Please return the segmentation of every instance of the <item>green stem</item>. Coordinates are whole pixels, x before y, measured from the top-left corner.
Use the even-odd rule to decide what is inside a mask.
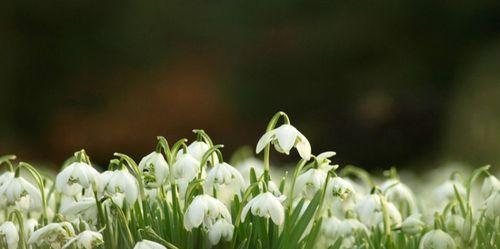
[[[13,221],[13,214],[16,219],[17,219],[19,226],[20,245],[20,249],[27,249],[27,244],[24,232],[24,223],[23,216],[20,212],[19,210],[14,210],[10,215],[9,220]]]
[[[31,175],[35,180],[36,181],[40,191],[42,202],[42,207],[43,225],[47,225],[48,223],[47,206],[47,202],[45,193],[45,189],[43,179],[39,172],[31,165],[25,162],[20,162],[18,167],[22,167],[26,168]]]

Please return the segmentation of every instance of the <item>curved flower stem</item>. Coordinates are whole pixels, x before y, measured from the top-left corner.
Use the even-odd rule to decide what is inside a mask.
[[[327,175],[327,177],[322,190],[322,194],[318,208],[315,215],[315,221],[318,221],[321,217],[321,213],[325,199],[327,190],[327,187],[331,178],[332,174],[334,174],[334,172],[333,171],[329,171]]]
[[[204,142],[208,144],[210,148],[214,146],[213,142],[206,132],[204,130],[200,129],[194,129],[193,132],[200,138],[204,140]],[[211,155],[212,163],[216,162],[215,161],[215,159],[214,155]]]
[[[371,178],[370,179],[369,173],[362,169],[351,165],[347,165],[342,171],[342,176],[346,176],[350,174],[354,175],[358,177],[366,184],[370,187],[372,188],[376,185],[375,184]]]
[[[4,163],[6,163],[8,165],[9,169],[10,172],[14,172],[14,168],[11,161],[15,160],[17,157],[14,155],[5,155],[0,157],[0,165]]]
[[[203,169],[206,165],[207,162],[210,156],[211,157],[213,158],[214,151],[216,153],[220,162],[223,162],[223,159],[222,154],[219,149],[225,147],[221,144],[213,146],[210,149],[205,152],[200,163],[200,168],[198,174],[198,178],[201,179],[201,175],[203,171]]]
[[[279,111],[270,120],[266,129],[266,133],[274,129],[277,123],[281,117],[283,118],[283,122],[286,124],[290,124],[290,120],[287,114],[281,111]],[[271,180],[270,173],[269,174],[270,168],[270,148],[271,144],[270,143],[266,145],[264,153],[264,181],[267,182]]]
[[[126,161],[128,165],[134,173],[136,177],[139,187],[139,203],[142,204],[142,203],[146,198],[145,190],[144,185],[142,178],[142,173],[135,161],[133,159],[126,155],[121,153],[116,152],[115,151],[114,156],[120,157],[119,158]]]
[[[42,202],[42,207],[43,225],[47,225],[48,223],[47,206],[47,202],[45,192],[44,182],[42,177],[38,171],[31,165],[25,162],[20,162],[18,166],[27,169],[28,171],[35,180],[40,191]]]
[[[18,222],[19,226],[19,234],[21,245],[20,244],[20,249],[27,249],[27,244],[24,231],[24,223],[23,216],[19,210],[14,210],[9,216],[9,220],[13,221],[14,216]]]
[[[307,162],[305,159],[301,159],[295,168],[295,170],[291,181],[289,199],[288,197],[287,204],[287,210],[288,214],[291,214],[292,208],[294,191],[295,187],[296,180],[303,168]]]

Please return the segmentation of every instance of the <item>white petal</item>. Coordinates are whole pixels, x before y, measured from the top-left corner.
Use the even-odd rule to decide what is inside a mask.
[[[256,147],[256,152],[257,154],[261,152],[271,141],[275,135],[275,130],[271,130],[271,131],[266,132],[259,140]]]
[[[294,127],[290,125],[285,124],[276,129],[276,138],[279,145],[285,154],[288,154],[291,149],[295,144],[299,133],[297,129]]]

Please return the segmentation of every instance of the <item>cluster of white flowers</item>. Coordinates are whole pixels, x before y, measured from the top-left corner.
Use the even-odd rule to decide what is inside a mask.
[[[333,151],[313,155],[308,139],[291,124],[286,114],[279,112],[271,120],[266,131],[257,143],[256,154],[263,152],[263,161],[252,155],[227,162],[222,157],[222,145],[215,145],[203,130],[194,130],[198,138],[189,144],[184,138],[171,145],[161,136],[155,150],[142,158],[138,164],[130,157],[117,152],[106,170],[98,172],[83,149],[75,153],[55,177],[40,174],[34,167],[24,162],[14,165],[15,156],[0,156],[0,165],[7,165],[8,170],[0,175],[0,248],[12,249],[65,248],[125,248],[148,249],[183,248],[399,248],[440,249],[465,248],[498,248],[500,243],[500,182],[486,166],[474,171],[468,179],[456,173],[429,192],[424,191],[425,198],[417,198],[412,189],[401,180],[393,168],[385,179],[370,176],[366,171],[352,166],[342,167],[332,164]],[[294,147],[301,159],[292,171],[279,174],[276,167],[271,174],[270,157],[272,145],[277,152],[288,155]],[[473,191],[474,181],[481,178],[485,175],[479,194]],[[281,117],[284,124],[277,125]]]

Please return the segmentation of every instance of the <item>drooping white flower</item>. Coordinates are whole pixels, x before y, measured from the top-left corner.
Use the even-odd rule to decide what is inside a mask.
[[[89,223],[90,224],[96,224],[98,217],[98,211],[95,198],[90,197],[84,197],[76,201],[72,200],[65,202],[61,205],[61,214],[70,218],[80,218]]]
[[[453,180],[448,180],[442,184],[437,187],[433,192],[433,197],[435,202],[438,203],[445,203],[456,198],[455,197],[454,185],[460,195],[465,196],[466,192],[466,190],[464,186],[460,182]]]
[[[342,200],[346,200],[356,193],[354,189],[354,188],[350,182],[340,177],[334,177],[330,179],[330,180],[327,187],[327,192],[328,196],[338,197]]]
[[[87,230],[82,232],[75,237],[69,240],[62,248],[62,249],[69,248],[72,246],[75,248],[80,249],[90,249],[98,247],[98,246],[103,244],[103,237],[101,233]]]
[[[59,249],[63,246],[70,237],[74,235],[74,230],[71,224],[67,222],[60,223],[51,223],[33,232],[28,241],[28,244],[34,244],[38,246],[49,246],[50,248]]]
[[[230,213],[225,205],[220,201],[210,196],[205,194],[206,195],[199,195],[195,197],[188,207],[184,216],[184,226],[186,230],[190,231],[194,228],[196,228],[203,224],[204,228],[208,228],[212,226],[218,219],[224,219],[230,223],[231,223],[231,217]]]
[[[413,214],[405,219],[402,223],[401,226],[402,231],[406,234],[410,235],[414,235],[420,233],[424,228],[425,224],[421,219],[422,214]]]
[[[57,175],[56,180],[56,189],[60,192],[66,195],[71,196],[76,196],[80,194],[83,189],[87,189],[95,187],[98,188],[101,183],[101,177],[98,171],[88,164],[83,162],[74,162],[65,168]]]
[[[296,191],[296,195],[303,197],[309,200],[311,200],[314,196],[323,186],[325,182],[327,175],[325,171],[319,169],[315,169],[311,168],[304,173],[298,176],[296,180],[296,184],[295,187]]]
[[[245,183],[243,178],[240,172],[230,165],[224,162],[220,163],[216,163],[215,165],[209,172],[206,179],[206,186],[208,191],[211,192],[211,188],[214,187],[218,188],[220,187],[224,187],[228,186],[236,188],[236,192],[240,190],[244,187]]]
[[[485,215],[490,218],[493,219],[494,219],[499,216],[500,216],[500,191],[497,191],[490,195],[490,196],[485,202],[484,207],[485,205]]]
[[[234,227],[231,223],[224,219],[219,219],[209,228],[208,235],[209,240],[212,245],[217,245],[222,238],[226,241],[230,241],[232,239],[233,235]]]
[[[141,241],[136,243],[136,244],[134,247],[134,249],[167,249],[166,247],[156,242],[148,240],[143,240]]]
[[[369,227],[374,227],[382,224],[384,215],[383,212],[383,208],[381,196],[377,194],[373,194],[366,196],[357,203],[356,208],[356,212],[360,221]],[[390,202],[386,202],[386,212],[389,217],[392,224],[400,225],[402,221],[401,215],[396,207]]]
[[[7,179],[0,188],[0,199],[4,199],[7,205],[15,205],[22,209],[27,210],[33,208],[41,207],[42,203],[41,194],[38,188],[34,186],[22,177],[18,176],[19,177],[15,177]]]
[[[203,141],[194,141],[189,145],[187,147],[187,152],[193,156],[196,160],[201,162],[202,159],[204,155],[210,148],[208,144]],[[211,163],[214,164],[218,162],[218,156],[217,158],[215,151],[208,159],[209,162],[213,162]],[[214,162],[211,161],[214,160]]]
[[[491,175],[485,178],[481,189],[481,193],[484,199],[485,198],[486,199],[493,193],[500,190],[500,182],[495,176]]]
[[[451,236],[445,232],[439,229],[435,230],[432,230],[426,233],[422,238],[419,245],[419,249],[453,249],[457,248],[455,242]]]
[[[17,249],[19,240],[19,235],[16,227],[13,222],[7,221],[0,225],[0,245],[4,243],[7,245],[7,249]]]
[[[338,165],[330,165],[331,161],[329,158],[335,156],[336,154],[336,152],[330,151],[326,151],[316,156],[316,160],[318,163],[318,168],[326,172],[330,171],[330,170],[338,167]]]
[[[261,151],[270,143],[274,144],[275,148],[278,152],[283,153],[288,155],[293,146],[295,147],[302,158],[309,161],[311,154],[311,147],[309,142],[306,137],[290,124],[284,124],[279,127],[274,129],[267,132],[262,136],[258,142],[256,149],[256,153],[259,153]]]
[[[137,199],[139,190],[138,189],[138,184],[135,177],[131,174],[129,172],[127,169],[123,168],[124,169],[117,169],[113,171],[107,171],[102,173],[102,177],[103,183],[101,192],[106,192],[112,196],[118,194],[123,194],[129,205],[133,205]]]
[[[455,214],[451,214],[446,216],[446,224],[447,232],[449,232],[453,234],[457,234],[463,236],[465,231],[464,228],[465,220],[461,215]]]
[[[4,172],[4,173],[0,175],[0,186],[1,186],[6,182],[13,178],[14,178],[15,174],[16,173],[9,171],[8,171]]]
[[[143,180],[147,187],[153,188],[158,187],[163,184],[165,180],[169,175],[169,166],[167,162],[161,153],[157,152],[153,152],[142,158],[138,165],[140,170],[143,172]]]
[[[254,215],[266,218],[271,218],[273,222],[277,225],[283,224],[284,220],[284,208],[282,204],[279,199],[269,192],[261,193],[247,203],[243,209],[242,212],[241,220],[244,221],[246,216],[249,210]]]
[[[192,154],[188,153],[183,153],[180,151],[177,155],[177,159],[175,163],[173,164],[172,169],[172,174],[174,178],[174,179],[178,180],[179,179],[185,180],[189,182],[196,178],[198,176],[200,168],[200,161],[197,160]]]
[[[352,248],[354,241],[354,237],[357,233],[362,231],[369,232],[365,226],[365,225],[354,219],[350,219],[340,220],[333,216],[324,219],[322,225],[321,230],[322,234],[325,238],[325,245],[330,246],[334,244],[338,238],[342,240],[341,248]]]
[[[403,183],[396,179],[390,179],[382,183],[380,187],[383,193],[385,193],[387,200],[395,204],[400,212],[406,216],[410,215],[417,211],[416,199],[413,193],[410,188]]]

